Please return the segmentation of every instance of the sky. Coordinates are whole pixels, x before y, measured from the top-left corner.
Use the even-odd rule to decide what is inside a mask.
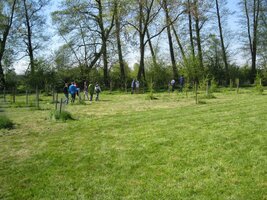
[[[46,30],[54,34],[51,38],[51,39],[48,44],[47,42],[48,49],[46,50],[47,54],[50,54],[58,48],[59,44],[59,37],[55,35],[55,33],[53,30],[53,28],[50,13],[56,10],[59,3],[59,0],[53,0],[45,12],[47,15],[47,26]],[[231,31],[235,32],[239,32],[240,26],[238,23],[238,16],[240,12],[240,9],[237,4],[238,0],[228,0],[228,7],[230,11],[235,12],[235,14],[229,17],[228,20],[228,27]],[[28,66],[28,61],[25,59],[16,62],[14,65],[16,73],[20,74],[24,73]],[[133,67],[134,63],[138,62],[138,53],[132,53],[126,57],[130,67]],[[244,64],[244,62],[241,54],[236,54],[232,60],[232,61],[237,63],[238,64]],[[241,48],[240,47],[240,43],[236,40],[238,42],[231,43],[231,48],[234,52]]]

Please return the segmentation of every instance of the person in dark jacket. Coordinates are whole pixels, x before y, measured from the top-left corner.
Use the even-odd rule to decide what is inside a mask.
[[[69,83],[65,83],[65,85],[63,89],[63,94],[64,92],[65,98],[64,103],[68,104],[69,97],[68,84]]]

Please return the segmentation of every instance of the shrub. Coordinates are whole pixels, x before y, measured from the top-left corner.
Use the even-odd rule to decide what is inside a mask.
[[[152,100],[158,99],[154,96],[154,81],[153,83],[152,78],[150,82],[148,82],[149,94],[147,98],[147,99]]]
[[[50,114],[50,118],[54,120],[62,120],[60,121],[72,120],[74,119],[71,114],[70,112],[65,111],[61,111],[61,114],[57,109],[56,111],[52,111]]]
[[[218,86],[218,85],[215,79],[213,78],[212,78],[210,86],[210,93],[217,92]]]
[[[8,117],[4,116],[0,116],[0,129],[9,129],[13,128],[14,124]]]
[[[264,88],[263,90],[262,81],[259,75],[260,74],[257,74],[255,82],[255,89],[258,94],[263,94]]]

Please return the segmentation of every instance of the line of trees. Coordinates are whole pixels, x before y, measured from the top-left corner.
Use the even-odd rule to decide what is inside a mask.
[[[47,46],[47,42],[53,31],[48,31],[46,19],[48,14],[47,7],[54,2],[49,0],[7,0],[0,2],[0,87],[4,88],[11,84],[17,84],[13,81],[17,78],[12,67],[15,61],[24,57],[28,57],[28,69],[23,77],[24,82],[28,85],[44,87],[49,85],[75,79],[81,80],[100,81],[107,87],[113,86],[123,88],[129,83],[131,78],[136,78],[144,84],[151,78],[158,85],[167,84],[168,80],[173,78],[177,80],[181,74],[185,75],[189,81],[198,81],[204,78],[214,78],[218,83],[226,85],[236,78],[253,83],[258,72],[264,74],[267,67],[267,2],[263,0],[239,0],[239,5],[241,12],[239,18],[241,32],[235,34],[238,38],[234,37],[227,24],[229,16],[233,14],[227,8],[227,1],[223,0],[76,0],[61,0],[57,10],[51,13],[52,26],[56,33],[61,45],[57,45],[57,50],[47,56],[42,55]],[[231,49],[236,44],[236,40],[241,41],[244,55],[244,60],[248,61],[248,66],[241,68],[234,63],[234,53]],[[139,55],[139,61],[132,70],[128,65],[127,58],[131,49]]]

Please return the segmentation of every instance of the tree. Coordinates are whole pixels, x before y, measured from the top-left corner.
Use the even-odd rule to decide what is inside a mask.
[[[135,17],[128,21],[128,24],[134,28],[138,33],[139,37],[139,42],[140,60],[138,74],[136,79],[141,80],[142,75],[144,79],[144,81],[146,80],[145,73],[144,61],[145,55],[145,47],[147,43],[155,37],[157,37],[166,27],[167,26],[164,27],[160,30],[155,32],[152,36],[149,33],[149,38],[146,38],[148,29],[149,27],[159,15],[161,9],[161,5],[156,5],[156,1],[154,0],[149,0],[151,1],[145,0],[138,0],[137,3],[138,3],[138,7],[133,10],[137,11],[135,13]],[[135,6],[135,1],[134,4]]]
[[[31,77],[33,77],[35,72],[35,62],[36,54],[37,50],[41,48],[42,47],[42,43],[47,39],[44,33],[44,30],[46,23],[44,15],[42,13],[44,7],[48,5],[50,0],[23,0],[19,2],[19,13],[20,17],[21,25],[19,29],[20,39],[21,37],[22,41],[26,47],[26,56],[28,56],[30,60],[30,73]]]
[[[106,88],[108,85],[108,40],[110,36],[112,28],[114,27],[114,10],[111,2],[106,0],[82,1],[70,1],[66,0],[62,2],[62,8],[64,9],[52,13],[54,23],[56,23],[59,34],[69,46],[72,51],[75,58],[82,70],[85,65],[86,73],[88,73],[102,56],[103,60],[103,65],[104,81]]]
[[[114,9],[115,25],[115,29],[117,45],[118,53],[119,62],[120,70],[120,75],[121,87],[122,89],[125,85],[126,80],[123,57],[122,51],[121,38],[121,23],[122,9],[122,2],[119,0],[114,0]]]
[[[256,76],[257,52],[258,48],[258,43],[259,37],[258,39],[259,25],[259,21],[260,11],[262,3],[262,0],[243,0],[239,2],[240,6],[241,6],[245,16],[244,16],[242,21],[241,23],[245,22],[246,34],[248,41],[249,50],[251,58],[251,65],[250,82],[253,84]]]
[[[2,62],[3,62],[5,52],[9,34],[11,29],[14,17],[15,10],[16,0],[11,0],[9,1],[3,2],[2,0],[0,3],[0,88],[4,88],[5,86],[5,82],[3,66]]]
[[[178,80],[178,70],[176,64],[175,56],[174,51],[172,38],[171,29],[172,25],[171,27],[171,20],[169,14],[169,8],[167,7],[171,7],[168,4],[167,0],[163,0],[162,5],[163,3],[163,8],[165,12],[165,18],[167,26],[167,31],[169,46],[170,53],[172,65],[173,73],[173,79]]]
[[[225,67],[225,76],[227,84],[229,84],[229,77],[230,77],[229,73],[227,55],[224,41],[222,25],[221,19],[221,15],[220,8],[222,8],[221,4],[220,6],[219,4],[219,0],[216,0],[216,11],[218,23],[218,25],[220,37],[221,46],[222,50],[222,54]],[[224,3],[226,3],[225,0]]]

